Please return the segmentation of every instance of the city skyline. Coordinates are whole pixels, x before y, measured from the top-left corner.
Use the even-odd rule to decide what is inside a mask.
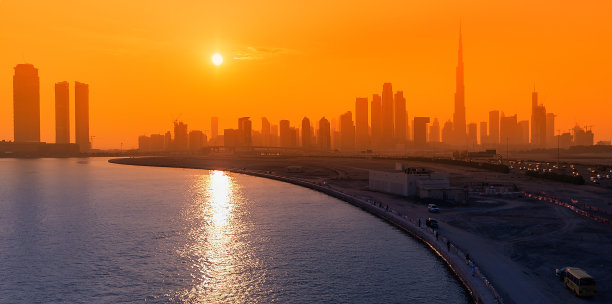
[[[603,12],[610,11],[609,3],[567,4],[552,6],[528,4],[533,9],[526,11],[496,3],[477,2],[466,6],[451,2],[449,11],[426,4],[400,4],[375,8],[357,5],[353,9],[354,17],[394,16],[406,21],[394,27],[384,21],[368,30],[353,19],[332,18],[328,10],[314,10],[316,3],[308,6],[302,17],[322,21],[317,26],[325,35],[313,36],[283,17],[273,17],[270,24],[255,26],[242,36],[225,22],[233,13],[223,9],[213,18],[224,30],[215,30],[196,21],[205,18],[183,17],[184,23],[168,22],[166,28],[140,15],[130,15],[134,29],[118,35],[118,26],[96,16],[93,12],[101,12],[121,22],[127,22],[127,16],[114,11],[106,4],[84,4],[70,8],[70,12],[84,19],[58,18],[68,13],[60,10],[61,5],[42,3],[27,10],[27,18],[14,18],[26,10],[26,4],[8,1],[1,4],[2,25],[16,30],[3,35],[7,46],[0,57],[0,100],[7,100],[0,104],[0,139],[12,140],[10,69],[20,62],[30,62],[40,70],[41,110],[41,120],[41,140],[53,143],[55,136],[53,86],[56,81],[77,79],[94,84],[96,89],[91,92],[91,111],[97,114],[91,122],[91,135],[95,136],[94,148],[136,147],[136,136],[151,131],[168,129],[177,116],[210,135],[209,118],[218,115],[221,129],[233,127],[234,118],[241,116],[266,117],[272,121],[288,118],[295,126],[305,117],[337,116],[345,111],[356,96],[366,96],[379,90],[380,83],[388,82],[404,92],[411,119],[422,116],[437,117],[441,127],[453,114],[453,95],[456,90],[457,36],[460,19],[464,49],[467,123],[487,121],[489,110],[496,108],[530,119],[531,110],[524,93],[531,91],[534,83],[547,110],[558,114],[557,121],[560,130],[568,130],[576,124],[593,126],[597,141],[612,139],[612,127],[604,112],[611,99],[608,71],[612,69],[612,47],[599,38],[610,34],[611,29]],[[167,7],[163,2],[150,1],[145,16],[154,16],[170,10],[183,11],[180,6]],[[53,18],[55,27],[43,28],[40,39],[28,39],[40,29],[26,23],[37,18],[42,21]],[[213,66],[209,57],[217,51],[226,58],[221,66]],[[256,21],[256,15],[245,13],[257,8],[244,4],[245,20]],[[432,10],[428,19],[410,17],[423,9]],[[122,4],[124,11],[138,10],[138,2]],[[271,31],[280,22],[286,22],[286,30]],[[341,24],[355,25],[357,30],[348,30]],[[74,32],[62,31],[65,27],[81,29]],[[569,14],[576,22],[566,22]],[[517,14],[501,14],[502,10]]]

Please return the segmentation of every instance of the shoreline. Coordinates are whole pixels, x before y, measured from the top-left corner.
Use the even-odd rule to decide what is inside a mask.
[[[109,159],[108,162],[116,164],[145,166],[211,170],[220,170],[275,180],[288,183],[310,189],[330,196],[343,201],[361,209],[385,221],[389,224],[403,231],[427,246],[437,256],[443,261],[468,292],[474,303],[504,303],[503,299],[485,276],[479,270],[479,266],[474,266],[475,274],[471,275],[473,265],[476,261],[466,260],[464,253],[454,245],[452,241],[443,236],[436,237],[432,229],[425,227],[423,219],[422,226],[418,226],[415,219],[411,219],[399,212],[392,209],[382,207],[382,203],[368,200],[350,195],[339,190],[332,189],[329,185],[325,186],[306,181],[288,177],[242,169],[222,168],[200,168],[189,166],[169,166],[149,164],[133,164],[121,162],[125,158]],[[450,245],[444,249],[445,241],[449,241]]]

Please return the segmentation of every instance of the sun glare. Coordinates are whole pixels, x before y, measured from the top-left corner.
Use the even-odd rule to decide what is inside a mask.
[[[223,58],[219,53],[215,53],[212,57],[212,61],[214,65],[218,66],[222,64],[223,62]]]

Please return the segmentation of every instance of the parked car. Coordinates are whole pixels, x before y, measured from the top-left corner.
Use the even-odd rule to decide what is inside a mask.
[[[428,218],[426,221],[426,226],[430,227],[431,228],[438,228],[438,221],[432,218]]]
[[[439,211],[439,207],[435,204],[428,204],[428,211],[432,213],[438,213]]]

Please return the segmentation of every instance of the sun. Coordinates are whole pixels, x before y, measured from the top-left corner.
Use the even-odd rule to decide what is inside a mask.
[[[218,66],[222,64],[223,62],[223,58],[219,53],[215,53],[212,57],[212,61],[214,65]]]

